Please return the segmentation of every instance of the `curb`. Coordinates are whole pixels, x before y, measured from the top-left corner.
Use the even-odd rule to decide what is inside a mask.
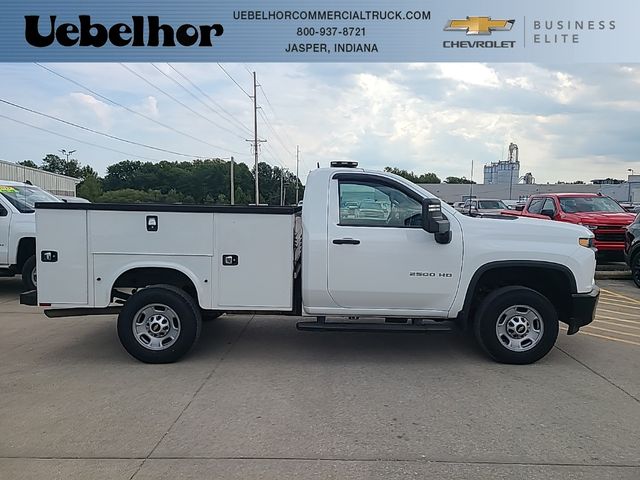
[[[617,279],[615,280],[631,279],[631,272],[627,270],[628,271],[619,271],[610,270],[606,271],[595,271],[595,279]]]

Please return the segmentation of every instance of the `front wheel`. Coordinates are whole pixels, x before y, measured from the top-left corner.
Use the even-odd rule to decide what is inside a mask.
[[[35,290],[37,286],[36,257],[32,254],[25,262],[22,269],[22,280],[25,290],[28,291]]]
[[[145,363],[169,363],[177,361],[191,349],[199,336],[201,327],[201,318],[199,309],[192,298],[182,290],[169,285],[158,285],[149,287],[139,291],[127,300],[118,317],[117,330],[121,343],[130,355]]]
[[[632,258],[630,265],[631,270],[632,274],[632,278],[636,286],[640,288],[640,253],[636,253]]]
[[[474,321],[476,338],[484,350],[497,362],[512,364],[531,364],[542,358],[551,350],[557,338],[559,327],[556,309],[547,298],[536,291],[525,287],[502,287],[492,292],[484,299],[479,307]]]

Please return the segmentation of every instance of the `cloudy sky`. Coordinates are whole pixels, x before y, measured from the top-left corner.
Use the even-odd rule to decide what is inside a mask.
[[[75,149],[74,157],[104,174],[108,165],[124,159],[183,160],[192,157],[235,157],[237,161],[252,162],[249,139],[253,125],[252,103],[245,92],[252,92],[251,70],[258,72],[258,102],[263,111],[258,118],[260,137],[266,139],[260,159],[295,170],[295,144],[301,145],[301,178],[318,162],[325,167],[331,159],[354,159],[367,168],[381,169],[387,165],[422,172],[469,177],[472,159],[475,165],[474,180],[482,182],[482,164],[503,158],[510,141],[520,145],[521,174],[532,171],[538,183],[626,176],[628,167],[640,171],[640,67],[619,65],[552,66],[524,64],[230,64],[221,65],[239,86],[216,64],[154,64],[62,64],[43,65],[77,83],[70,82],[35,64],[0,64],[1,99],[114,136],[184,155],[171,154],[101,136],[0,102],[0,158],[8,161],[39,160],[47,153]],[[10,120],[6,117],[48,130],[44,131]],[[111,104],[105,97],[122,105]]]

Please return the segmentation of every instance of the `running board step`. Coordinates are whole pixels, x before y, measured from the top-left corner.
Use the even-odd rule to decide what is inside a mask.
[[[330,322],[308,321],[301,321],[296,324],[297,330],[308,331],[333,331],[356,332],[384,332],[407,333],[422,333],[426,332],[433,333],[449,333],[453,331],[453,327],[451,322],[437,322],[418,324],[370,323],[350,322]]]

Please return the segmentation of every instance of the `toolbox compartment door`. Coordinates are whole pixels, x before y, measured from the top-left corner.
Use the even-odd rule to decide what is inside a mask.
[[[83,210],[75,210],[71,211],[48,209],[36,209],[36,251],[38,299],[39,303],[74,305],[88,305],[88,262],[87,239],[87,212]]]

